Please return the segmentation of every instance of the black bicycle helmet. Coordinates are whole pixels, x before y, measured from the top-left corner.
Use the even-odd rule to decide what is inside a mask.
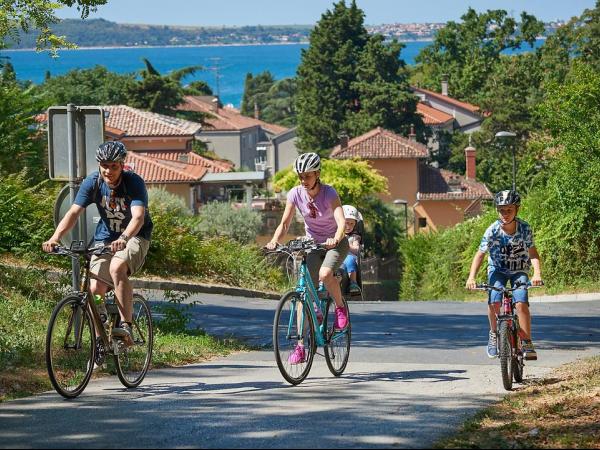
[[[302,154],[295,159],[294,168],[295,172],[299,174],[304,173],[311,172],[320,171],[321,167],[321,161],[319,155],[315,153],[311,152]]]
[[[123,162],[127,155],[127,151],[125,146],[122,142],[116,141],[111,141],[103,143],[99,146],[96,152],[96,159],[99,163],[106,162]]]
[[[504,190],[499,192],[495,195],[495,199],[494,199],[496,207],[511,205],[520,206],[521,200],[520,195],[516,191],[510,190]]]

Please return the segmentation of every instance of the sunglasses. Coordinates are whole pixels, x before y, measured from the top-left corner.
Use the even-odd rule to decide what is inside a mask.
[[[317,217],[318,210],[315,205],[312,201],[308,203],[309,211],[310,209],[309,216],[313,219]]]

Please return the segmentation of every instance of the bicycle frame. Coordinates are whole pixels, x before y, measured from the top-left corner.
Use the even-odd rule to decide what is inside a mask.
[[[518,319],[518,315],[515,311],[513,299],[511,291],[505,290],[504,289],[501,309],[501,313],[496,316],[497,330],[499,330],[501,322],[507,321],[509,328],[513,331],[521,332]],[[511,347],[515,349],[517,353],[520,352],[516,341],[514,343],[514,336],[511,332],[510,337],[510,341]]]
[[[301,295],[303,307],[307,309],[311,315],[314,324],[319,327],[318,332],[315,332],[317,346],[323,346],[326,344],[322,329],[319,325],[316,312],[311,305],[316,304],[322,314],[326,303],[320,299],[311,277],[308,273],[305,254],[300,267],[300,271],[298,281],[295,291]],[[288,327],[288,334],[291,334],[291,330],[295,327],[292,321],[295,316],[295,311],[292,310],[292,314],[290,316],[290,323]],[[304,330],[304,320],[305,316],[303,313],[301,316],[300,330]]]

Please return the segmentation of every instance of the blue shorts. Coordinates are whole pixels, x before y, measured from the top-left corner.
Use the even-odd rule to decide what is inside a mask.
[[[522,283],[528,283],[528,274],[521,272],[513,274],[506,274],[495,270],[488,273],[488,284],[498,287],[506,287],[509,280],[512,288],[517,282]],[[528,289],[520,288],[513,292],[513,299],[515,303],[528,303]],[[502,293],[497,291],[489,291],[488,304],[498,303],[502,301]]]
[[[348,254],[345,259],[341,266],[344,270],[348,273],[358,272],[358,269],[357,256],[353,254]]]

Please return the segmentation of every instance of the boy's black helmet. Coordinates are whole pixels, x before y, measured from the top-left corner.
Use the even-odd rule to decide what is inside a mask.
[[[520,195],[516,191],[510,190],[505,190],[498,192],[495,196],[494,200],[496,208],[497,207],[511,205],[520,206],[521,200]]]
[[[103,143],[99,146],[96,152],[96,159],[99,163],[106,162],[123,162],[127,155],[127,151],[125,146],[122,142],[116,141],[111,141]]]

